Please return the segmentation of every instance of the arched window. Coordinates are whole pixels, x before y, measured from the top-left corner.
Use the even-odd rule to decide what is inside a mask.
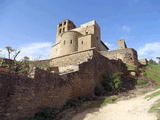
[[[83,41],[80,42],[83,44]]]
[[[70,42],[72,45],[72,40]]]
[[[64,41],[64,46],[65,44],[65,39]]]

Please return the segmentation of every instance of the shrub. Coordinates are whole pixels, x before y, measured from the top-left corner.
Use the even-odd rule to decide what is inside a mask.
[[[116,72],[116,74],[115,72],[111,78],[109,75],[104,75],[103,79],[101,85],[102,83],[102,87],[95,87],[95,95],[98,96],[104,95],[106,93],[113,92],[111,93],[116,93],[120,91],[122,88],[123,90],[122,85],[122,77],[123,73],[121,72]]]
[[[102,87],[100,87],[96,86],[94,92],[95,90],[95,95],[98,96],[104,95],[105,91],[106,90]]]
[[[104,75],[102,82],[102,87],[103,85],[104,90],[108,91],[112,91],[113,87],[113,81],[111,77],[107,75]]]
[[[114,73],[113,78],[113,83],[114,81],[113,85],[114,83],[114,89],[116,90],[120,90],[122,86],[122,77],[120,77],[124,74],[121,72],[116,72],[118,73]]]
[[[156,61],[155,61],[151,59],[147,62],[150,64],[157,64]]]

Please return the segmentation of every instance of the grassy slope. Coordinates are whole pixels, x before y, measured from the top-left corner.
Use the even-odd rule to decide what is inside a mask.
[[[158,84],[156,85],[160,85],[160,65],[152,64],[148,64],[150,65],[145,66],[144,71],[145,69],[145,76],[150,79],[154,81],[156,83]],[[160,100],[158,100],[156,104],[150,109],[150,112],[157,112],[158,114],[158,120],[160,120],[160,108],[159,110],[160,106]],[[158,95],[160,95],[160,91],[158,91],[150,95],[146,96],[146,98],[152,99],[154,97]]]
[[[151,79],[157,83],[158,84],[160,84],[160,65],[150,64],[151,65],[147,65],[145,68],[145,74],[147,78]]]

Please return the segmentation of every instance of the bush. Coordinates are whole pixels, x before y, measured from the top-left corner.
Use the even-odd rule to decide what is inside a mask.
[[[35,116],[28,119],[29,120],[58,120],[62,118],[62,117],[63,116],[59,115],[60,111],[60,109],[54,108],[46,108],[41,111],[35,114]]]
[[[156,61],[155,61],[151,59],[147,62],[150,64],[157,64]]]
[[[98,96],[104,95],[105,91],[106,90],[102,87],[100,87],[96,86],[94,92],[95,90],[95,95]]]
[[[110,76],[106,75],[104,75],[102,83],[102,85],[105,91],[112,91],[113,84],[113,80]]]
[[[108,76],[109,75],[104,75],[103,79],[101,85],[102,83],[102,87],[95,87],[95,95],[98,96],[104,95],[106,93],[113,92],[111,93],[116,93],[120,91],[122,88],[123,90],[122,85],[122,77],[123,73],[121,72],[117,72],[115,73],[114,73],[112,77]]]

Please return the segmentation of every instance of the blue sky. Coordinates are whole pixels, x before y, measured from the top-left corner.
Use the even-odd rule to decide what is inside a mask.
[[[131,48],[135,48],[139,54],[139,58],[147,57],[148,59],[153,58],[153,60],[156,56],[160,56],[160,1],[158,0],[0,0],[0,49],[2,49],[6,46],[11,46],[14,48],[21,50],[20,58],[21,57],[26,55],[35,59],[40,57],[42,59],[49,58],[50,51],[51,45],[53,45],[55,41],[56,33],[56,27],[59,22],[65,19],[69,19],[73,21],[77,26],[84,23],[95,19],[101,28],[101,39],[108,45],[110,49],[117,49],[117,41],[120,39],[125,39],[128,47]],[[1,56],[5,56],[5,53],[1,54]]]

